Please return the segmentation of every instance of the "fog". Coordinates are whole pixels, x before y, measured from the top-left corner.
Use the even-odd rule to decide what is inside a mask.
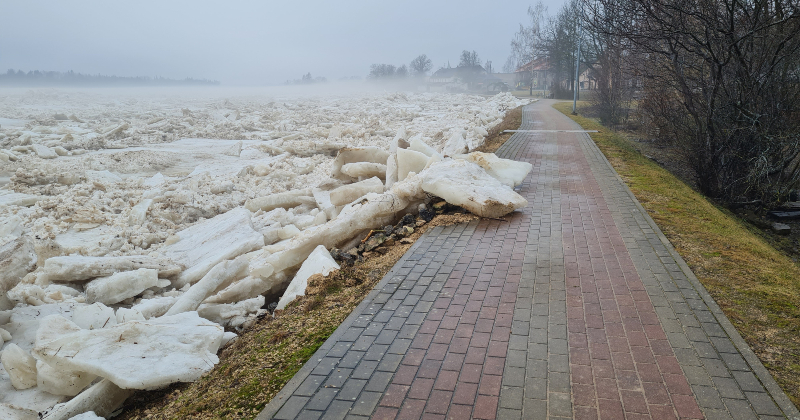
[[[180,79],[188,77],[219,80],[226,85],[273,85],[296,79],[307,73],[333,80],[352,76],[365,77],[373,63],[407,64],[420,53],[432,59],[434,70],[449,63],[456,67],[462,50],[477,50],[481,61],[491,60],[496,71],[501,69],[509,53],[509,42],[521,23],[527,22],[526,10],[532,1],[512,0],[498,5],[483,1],[437,2],[414,0],[399,2],[344,1],[269,2],[247,1],[230,2],[145,0],[133,2],[84,1],[78,2],[32,1],[0,3],[0,69],[73,71],[81,73],[126,76],[157,76]],[[555,12],[563,1],[545,1],[550,11]]]

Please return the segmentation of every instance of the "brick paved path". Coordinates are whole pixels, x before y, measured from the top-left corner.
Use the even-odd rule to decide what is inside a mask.
[[[531,205],[506,217],[506,221],[485,220],[464,225],[434,228],[421,238],[261,414],[258,419],[546,419],[699,419],[800,418],[796,408],[791,404],[588,137],[582,133],[520,131],[496,153],[502,157],[530,161],[535,169],[518,189]],[[549,106],[553,101],[542,101],[524,108],[522,130],[574,130],[580,128]]]

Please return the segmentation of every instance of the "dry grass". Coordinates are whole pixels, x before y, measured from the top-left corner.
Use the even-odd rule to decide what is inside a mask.
[[[800,405],[800,293],[800,268],[784,253],[776,249],[763,239],[751,225],[743,222],[729,211],[714,204],[654,162],[641,155],[624,135],[604,128],[596,120],[570,115],[572,103],[559,103],[554,107],[587,129],[602,129],[600,133],[591,133],[592,138],[664,233],[795,405]]]

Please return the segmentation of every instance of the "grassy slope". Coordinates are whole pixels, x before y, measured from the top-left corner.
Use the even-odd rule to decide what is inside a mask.
[[[784,254],[772,247],[729,211],[714,204],[679,180],[667,171],[637,152],[622,134],[612,132],[592,119],[570,115],[572,103],[563,102],[553,106],[586,129],[601,130],[590,135],[647,211],[761,360],[795,405],[800,405],[800,297],[800,268]]]

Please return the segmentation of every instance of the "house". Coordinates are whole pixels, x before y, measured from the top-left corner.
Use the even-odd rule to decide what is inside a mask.
[[[516,88],[523,89],[531,88],[535,90],[545,90],[549,88],[553,81],[553,74],[550,70],[551,68],[550,63],[544,58],[538,58],[527,63],[519,67],[515,72],[517,76],[516,81]]]
[[[481,66],[462,66],[464,67],[446,68],[442,68],[436,71],[428,80],[429,91],[463,91],[476,89],[480,87],[482,81],[487,74],[486,70]]]

